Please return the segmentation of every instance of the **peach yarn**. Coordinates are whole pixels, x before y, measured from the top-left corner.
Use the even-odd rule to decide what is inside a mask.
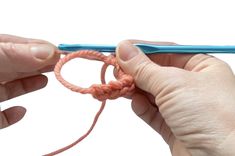
[[[88,136],[91,132],[96,124],[97,121],[105,106],[107,98],[108,99],[115,99],[119,97],[126,96],[133,94],[133,93],[135,89],[134,81],[133,77],[129,75],[124,73],[118,64],[114,55],[110,54],[112,55],[107,56],[99,52],[90,50],[83,50],[72,53],[66,55],[66,56],[59,60],[54,69],[54,72],[57,79],[59,81],[67,88],[75,92],[81,93],[84,94],[90,94],[96,99],[97,99],[102,102],[101,106],[99,110],[96,114],[95,116],[92,124],[88,131],[77,140],[71,144],[67,146],[55,151],[45,155],[46,156],[50,156],[58,154],[74,146],[80,142]],[[102,84],[95,84],[91,85],[89,88],[83,88],[70,83],[64,79],[61,75],[61,70],[63,65],[74,58],[83,58],[91,60],[95,60],[104,62],[104,65],[102,66],[101,73],[101,80]],[[110,82],[106,84],[105,79],[105,74],[106,70],[109,65],[115,66],[114,67],[114,69],[116,73],[116,77],[117,81],[110,81]]]

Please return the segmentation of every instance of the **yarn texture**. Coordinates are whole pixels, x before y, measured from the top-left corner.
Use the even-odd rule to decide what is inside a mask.
[[[134,79],[131,75],[125,74],[118,64],[114,55],[110,54],[112,55],[107,56],[97,51],[87,50],[83,50],[75,52],[66,55],[62,58],[59,60],[54,69],[54,72],[56,77],[59,82],[67,88],[75,92],[81,93],[84,94],[90,94],[96,99],[102,102],[100,108],[96,114],[90,128],[89,127],[88,131],[77,140],[71,144],[67,146],[55,151],[45,155],[46,156],[50,156],[58,154],[74,146],[79,143],[89,135],[95,126],[105,106],[107,98],[108,99],[115,99],[119,97],[126,96],[128,96],[134,93],[135,89]],[[102,66],[101,73],[101,84],[94,84],[92,85],[88,88],[83,88],[75,85],[67,81],[62,77],[61,72],[63,65],[74,58],[82,58],[91,60],[95,60],[104,62],[104,65]],[[114,69],[116,74],[115,76],[117,80],[115,81],[111,81],[106,84],[105,77],[106,68],[110,65],[114,66]]]

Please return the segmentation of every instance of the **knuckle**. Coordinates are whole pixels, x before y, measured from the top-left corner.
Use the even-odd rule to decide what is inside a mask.
[[[136,70],[135,69],[134,75],[135,79],[140,80],[142,80],[148,77],[149,73],[149,68],[151,67],[151,63],[146,61],[139,63]]]
[[[138,85],[143,89],[148,90],[151,86],[151,84],[154,84],[156,80],[155,78],[156,72],[153,72],[157,70],[156,66],[151,62],[149,61],[143,61],[145,62],[141,62],[138,66],[135,72],[134,73],[134,78],[137,84]]]
[[[0,43],[0,48],[2,52],[2,55],[6,57],[5,58],[9,59],[8,60],[13,58],[17,56],[16,55],[15,50],[16,52],[16,47],[14,43],[6,42],[8,43]]]
[[[27,87],[24,81],[22,80],[15,80],[17,81],[10,82],[3,85],[0,85],[0,102],[2,102],[13,98],[19,96],[28,92]]]
[[[15,49],[15,44],[11,43],[12,42],[9,42],[5,43],[0,43],[1,47],[5,52],[10,51],[14,51]]]
[[[0,102],[1,102],[5,101],[9,99],[9,92],[7,88],[5,87],[3,86],[5,85],[0,85]]]

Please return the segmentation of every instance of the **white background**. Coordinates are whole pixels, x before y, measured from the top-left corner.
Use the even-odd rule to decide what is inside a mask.
[[[52,1],[46,0],[23,0],[19,1],[15,0],[0,0],[0,33],[10,34],[27,37],[45,39],[55,44],[64,43],[94,43],[115,44],[124,39],[132,38],[156,41],[172,41],[181,44],[207,44],[230,45],[235,44],[235,25],[234,18],[235,12],[233,0],[115,0],[57,0]],[[0,156],[13,156],[17,155],[28,156],[38,156],[50,152],[66,145],[72,142],[85,132],[90,125],[94,115],[101,103],[94,99],[89,95],[82,95],[72,92],[61,85],[57,81],[52,73],[50,73],[48,86],[42,90],[1,103],[2,110],[15,105],[20,105],[27,108],[27,114],[20,122],[10,127],[0,131]],[[97,125],[91,135],[81,143],[68,151],[60,155],[69,156],[79,155],[83,156],[100,155],[106,156],[110,155],[115,156],[124,155],[145,156],[154,156],[156,155],[167,156],[171,155],[168,147],[157,133],[150,128],[133,113],[130,106],[131,101],[121,98],[111,101],[107,101],[107,105]],[[99,83],[99,74],[101,63],[96,63],[86,60],[78,59],[65,66],[63,70],[63,74],[67,80],[82,86],[86,87],[94,83]],[[216,55],[226,61],[233,67],[235,55]],[[108,80],[113,79],[110,67],[107,78]]]

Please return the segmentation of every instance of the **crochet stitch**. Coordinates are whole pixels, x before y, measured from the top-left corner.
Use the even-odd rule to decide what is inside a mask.
[[[58,154],[74,146],[80,142],[88,136],[91,132],[96,124],[97,121],[105,106],[107,98],[108,99],[115,99],[119,97],[126,96],[133,94],[133,93],[135,89],[134,80],[132,76],[124,73],[123,71],[118,64],[114,55],[110,54],[112,55],[107,56],[99,52],[90,50],[81,50],[67,55],[61,59],[59,60],[54,69],[55,77],[56,75],[57,80],[67,88],[75,92],[81,93],[84,94],[90,94],[96,99],[97,99],[102,102],[101,106],[99,110],[96,114],[95,116],[92,124],[88,131],[77,140],[71,144],[58,150],[45,155],[46,156],[50,156]],[[95,60],[104,62],[104,65],[102,66],[101,73],[101,80],[102,84],[94,84],[92,85],[88,88],[83,88],[70,83],[63,78],[61,74],[61,70],[63,65],[74,58],[83,58],[91,60]],[[115,66],[114,67],[115,72],[116,70],[116,74],[115,76],[117,80],[115,81],[111,81],[106,84],[105,79],[105,74],[106,70],[109,65]]]

